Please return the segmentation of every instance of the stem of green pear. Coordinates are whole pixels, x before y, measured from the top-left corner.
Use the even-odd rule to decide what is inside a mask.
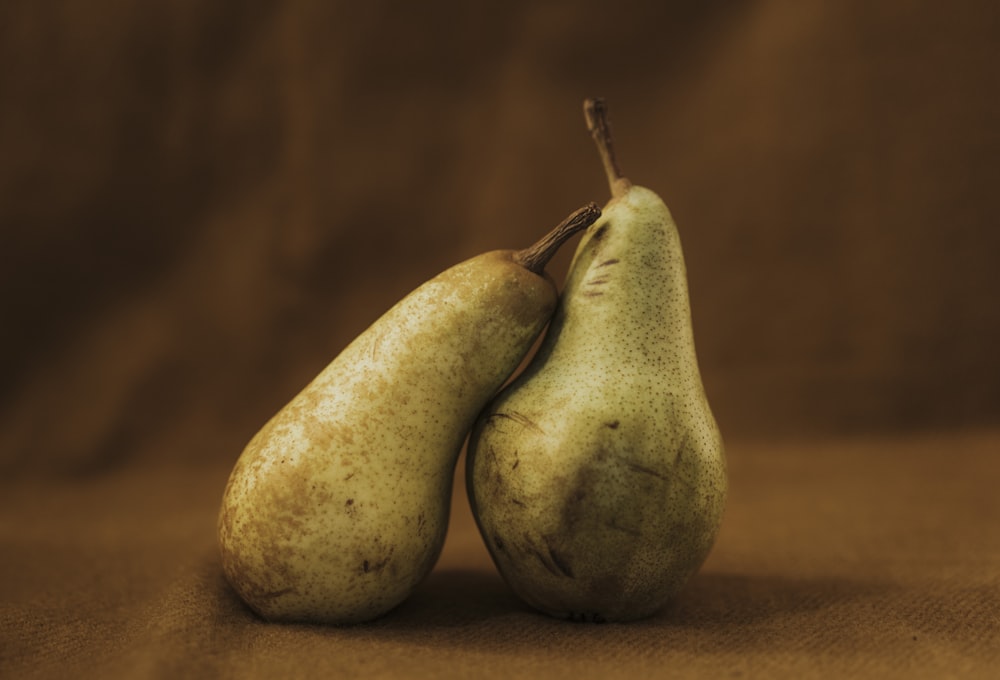
[[[605,100],[600,98],[589,98],[584,101],[584,111],[587,126],[597,146],[608,181],[612,196],[616,198],[623,196],[631,186],[631,182],[622,173],[617,163],[608,113]]]
[[[515,262],[536,274],[542,274],[546,265],[565,241],[581,230],[585,229],[595,222],[601,215],[601,210],[596,203],[591,203],[575,211],[550,232],[536,243],[528,248],[516,252],[513,257]]]

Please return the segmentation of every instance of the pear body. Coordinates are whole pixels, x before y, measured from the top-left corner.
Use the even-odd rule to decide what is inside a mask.
[[[479,411],[515,369],[549,319],[557,302],[554,283],[512,261],[513,251],[493,251],[456,265],[413,291],[362,333],[253,437],[237,461],[225,490],[218,523],[223,569],[231,585],[251,608],[268,620],[346,624],[374,619],[402,602],[431,569],[441,550],[448,521],[454,469],[462,444]]]
[[[578,620],[625,621],[647,617],[661,608],[702,565],[714,541],[724,509],[727,483],[722,439],[704,392],[695,354],[684,262],[677,228],[666,206],[653,191],[633,185],[603,208],[603,216],[586,231],[576,252],[560,302],[538,353],[520,376],[496,396],[478,420],[469,442],[467,485],[473,512],[487,547],[504,579],[525,602],[550,615]]]

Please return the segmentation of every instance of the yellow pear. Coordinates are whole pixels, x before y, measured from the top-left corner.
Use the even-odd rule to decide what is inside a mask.
[[[411,292],[362,333],[253,437],[237,461],[225,489],[218,525],[223,571],[236,592],[257,614],[269,620],[348,624],[374,619],[402,602],[433,567],[441,549],[447,527],[454,468],[463,443],[479,411],[517,367],[550,318],[557,301],[557,290],[543,266],[566,239],[591,224],[601,212],[593,203],[576,212],[530,249],[488,252],[450,268]]]
[[[467,485],[473,511],[485,542],[501,574],[523,601],[552,616],[591,621],[626,621],[647,617],[661,608],[701,566],[712,546],[723,515],[727,484],[723,442],[703,388],[695,352],[685,268],[678,231],[667,207],[652,190],[631,184],[617,168],[604,102],[589,99],[585,106],[588,124],[600,150],[613,197],[579,242],[557,310],[539,351],[523,373],[494,399],[479,418],[469,441]]]

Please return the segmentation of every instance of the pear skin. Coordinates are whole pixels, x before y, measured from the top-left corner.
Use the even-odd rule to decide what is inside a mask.
[[[225,490],[217,527],[224,573],[233,588],[254,611],[267,620],[346,624],[372,620],[400,604],[433,567],[445,539],[455,462],[475,417],[522,360],[549,319],[558,300],[554,284],[544,272],[545,262],[568,237],[591,224],[601,211],[593,204],[575,213],[535,246],[524,251],[492,251],[454,266],[414,290],[363,332],[255,435],[238,458]]]
[[[523,601],[552,616],[586,621],[630,621],[650,616],[664,606],[703,564],[714,542],[723,515],[727,486],[723,441],[702,386],[695,350],[684,261],[677,228],[666,205],[652,190],[631,184],[616,168],[606,119],[588,110],[588,120],[597,137],[614,196],[580,241],[549,331],[525,371],[488,404],[470,436],[466,483],[477,525],[500,573]]]

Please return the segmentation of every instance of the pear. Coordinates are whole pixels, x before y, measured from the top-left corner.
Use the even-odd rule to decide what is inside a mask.
[[[552,616],[586,621],[630,621],[650,616],[663,607],[702,565],[712,546],[721,523],[727,488],[723,441],[703,389],[695,352],[684,261],[676,225],[663,201],[652,190],[631,184],[618,168],[603,100],[587,100],[585,109],[588,125],[598,145],[613,196],[578,244],[558,307],[538,351],[522,373],[494,398],[479,418],[470,437],[467,460],[467,490],[479,530],[500,573],[518,596],[535,608]]]
[[[575,212],[537,244],[523,251],[502,250],[485,253],[452,267],[415,289],[358,336],[254,436],[238,459],[226,486],[217,525],[224,574],[237,593],[258,614],[266,620],[347,624],[372,620],[400,604],[430,571],[441,550],[447,526],[454,469],[465,438],[479,412],[521,362],[548,321],[557,303],[557,290],[544,265],[566,239],[590,225],[601,213],[596,203]]]

